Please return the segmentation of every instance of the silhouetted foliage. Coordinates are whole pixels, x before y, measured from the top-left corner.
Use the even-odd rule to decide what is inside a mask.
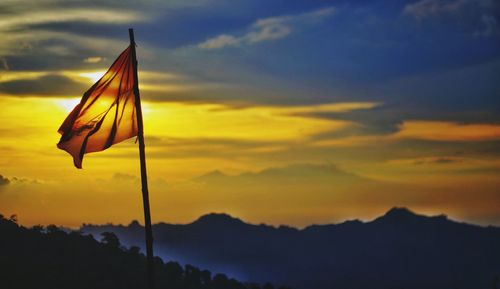
[[[118,238],[114,233],[110,232],[104,232],[100,235],[103,237],[101,241],[105,244],[111,247],[120,248],[120,242]]]
[[[17,220],[17,215],[14,214],[10,216],[9,220],[12,222],[17,223],[18,219]]]
[[[120,241],[116,235],[108,232],[102,233],[102,242],[98,242],[92,235],[83,235],[79,232],[72,232],[68,233],[53,225],[45,227],[35,226],[30,229],[18,225],[15,217],[7,219],[0,214],[0,288],[13,289],[62,289],[66,288],[77,289],[138,289],[145,288],[146,280],[146,259],[137,246],[126,249],[121,246]],[[244,284],[223,274],[217,274],[212,278],[211,272],[189,265],[183,267],[175,262],[164,263],[160,258],[155,258],[156,288],[160,289],[261,289],[258,285],[248,287]],[[274,288],[267,285],[262,289]]]

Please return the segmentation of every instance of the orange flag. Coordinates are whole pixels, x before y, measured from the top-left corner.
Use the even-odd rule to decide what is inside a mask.
[[[83,96],[81,101],[66,118],[58,131],[62,136],[56,147],[66,151],[73,156],[74,164],[77,168],[82,168],[83,154],[105,150],[112,145],[137,135],[138,129],[136,115],[136,97],[134,91],[135,82],[134,77],[132,47],[130,46],[122,52],[102,78],[89,89]]]

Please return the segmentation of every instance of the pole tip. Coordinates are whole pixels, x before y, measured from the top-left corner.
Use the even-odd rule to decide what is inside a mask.
[[[133,28],[129,28],[128,31],[129,31],[129,35],[130,41],[131,43],[135,43],[134,36]]]

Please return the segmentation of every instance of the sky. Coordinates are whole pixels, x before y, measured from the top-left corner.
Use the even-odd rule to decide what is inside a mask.
[[[335,223],[350,219],[371,220],[395,206],[404,206],[422,214],[446,214],[452,219],[484,225],[500,225],[500,2],[493,0],[422,0],[378,1],[308,0],[161,0],[120,1],[5,0],[0,3],[0,175],[0,213],[6,216],[16,214],[21,225],[50,224],[77,227],[83,223],[129,223],[132,219],[142,220],[138,148],[133,138],[104,151],[85,155],[82,171],[73,166],[71,156],[57,148],[59,126],[83,95],[129,44],[128,27],[134,27],[137,46],[139,85],[143,104],[146,150],[153,222],[187,223],[208,212],[225,212],[252,223],[281,224],[303,227],[312,224]]]

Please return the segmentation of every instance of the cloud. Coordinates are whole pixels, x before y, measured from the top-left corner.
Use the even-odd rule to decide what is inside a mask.
[[[463,159],[454,157],[434,157],[432,158],[422,158],[418,159],[413,162],[415,165],[434,164],[452,164],[459,163],[463,162]]]
[[[80,36],[70,30],[68,33],[58,32],[49,25],[55,25],[77,27],[87,24],[106,26],[114,26],[148,21],[147,17],[140,11],[112,9],[103,7],[97,8],[74,8],[49,6],[47,7],[25,7],[21,5],[12,5],[14,7],[0,17],[0,33],[4,36],[0,45],[0,54],[5,56],[20,55],[23,60],[29,61],[32,69],[34,64],[46,61],[53,67],[58,60],[66,62],[66,66],[70,65],[69,59],[47,59],[47,55],[68,56],[75,53],[80,58],[82,54],[95,53],[95,47],[106,41],[106,49],[114,47],[112,42],[116,42],[112,37]],[[17,69],[15,57],[11,66]],[[4,7],[0,3],[0,11]],[[72,26],[67,23],[74,23]]]
[[[0,176],[0,187],[8,185],[10,182],[10,180],[8,178],[4,177],[1,175]]]
[[[491,12],[497,9],[495,1],[491,0],[421,0],[404,6],[403,14],[413,16],[415,19],[420,20],[427,17],[436,16],[443,14],[459,15],[467,17],[470,16],[477,18],[478,21],[480,16],[482,15],[477,12]],[[492,16],[484,15],[488,17],[486,25],[490,25]],[[460,20],[464,21],[465,18]],[[485,21],[482,18],[481,21]]]
[[[57,74],[48,74],[32,79],[22,79],[0,82],[0,92],[18,96],[31,96],[35,95],[46,96],[72,96],[79,95],[83,92],[88,89],[88,85],[75,81],[68,77]]]
[[[306,13],[259,19],[252,24],[244,35],[238,36],[223,34],[216,36],[198,44],[198,48],[203,49],[218,49],[226,47],[237,46],[245,44],[254,44],[259,42],[275,40],[284,38],[292,33],[292,27],[301,25],[302,24],[315,24],[332,15],[336,11],[334,7],[325,8]]]
[[[254,31],[250,32],[243,37],[249,43],[257,43],[257,42],[273,40],[283,38],[287,36],[292,32],[292,28],[286,23],[290,21],[287,17],[281,17],[277,18],[273,18],[258,20],[253,26]]]
[[[69,70],[56,73],[49,71],[9,71],[9,73],[0,76],[0,93],[16,96],[39,96],[43,97],[48,96],[79,96],[101,77],[105,74],[105,70]],[[182,76],[172,73],[149,71],[141,71],[140,76],[141,88],[146,96],[145,99],[162,100],[161,98],[154,99],[154,95],[174,91],[181,91],[194,89],[195,85],[188,79]]]
[[[84,63],[98,63],[106,59],[107,58],[99,57],[88,57],[83,60]]]
[[[163,106],[156,106],[156,111],[149,114],[154,127],[161,131],[163,127],[169,127],[168,132],[170,137],[222,138],[244,140],[262,140],[271,141],[292,140],[297,141],[320,132],[343,129],[354,126],[353,122],[349,121],[327,120],[301,116],[297,113],[320,111],[340,112],[361,109],[368,109],[376,105],[372,103],[333,103],[320,105],[298,106],[255,106],[236,109],[223,105],[183,105],[171,103]],[[165,120],[163,111],[169,114],[170,118]],[[195,119],[186,116],[188,115],[198,115]],[[265,122],[266,130],[261,129]]]
[[[464,124],[452,122],[436,121],[421,121],[406,121],[401,124],[398,132],[391,136],[394,139],[415,139],[437,141],[479,141],[496,140],[500,139],[500,124]]]
[[[321,113],[334,114],[347,113],[355,111],[359,111],[370,110],[381,106],[381,104],[376,102],[365,102],[351,102],[331,103],[315,105],[303,106],[297,106],[288,108],[289,113],[299,115],[313,117],[318,117]]]
[[[474,34],[477,36],[489,36],[497,34],[499,31],[498,23],[495,17],[490,15],[483,14],[481,17],[482,28],[481,30],[477,30]]]
[[[49,70],[31,71],[24,71],[20,70],[14,71],[10,70],[9,73],[0,74],[0,94],[22,97],[28,96],[32,97],[61,96],[80,96],[106,72],[105,68],[98,70],[61,70],[57,73]],[[141,85],[142,96],[146,100],[158,102],[166,101],[170,102],[176,100],[186,102],[202,102],[202,98],[220,88],[219,84],[198,81],[187,76],[169,72],[164,72],[141,70],[139,74],[139,81]],[[107,60],[105,66],[110,65]],[[207,102],[208,97],[203,101]],[[192,99],[197,97],[201,99]]]
[[[343,132],[355,128],[359,125],[352,121],[341,121],[334,119],[320,119],[313,117],[308,117],[307,113],[318,111],[337,113],[362,109],[369,109],[375,107],[376,103],[333,103],[320,105],[298,106],[251,106],[234,108],[229,106],[209,104],[155,103],[144,102],[143,106],[149,131],[153,138],[147,142],[149,149],[148,156],[157,159],[183,159],[204,158],[221,159],[225,162],[237,158],[252,158],[272,153],[285,152],[292,149],[306,146],[318,134],[329,132]],[[135,145],[131,142],[122,146],[123,150],[112,151],[110,156],[117,157],[135,157]]]
[[[72,70],[89,66],[82,62],[82,56],[99,54],[107,58],[116,58],[117,54],[125,48],[127,42],[109,37],[83,36],[71,33],[57,32],[46,30],[29,29],[11,32],[7,32],[4,41],[0,42],[0,55],[9,56],[9,65],[12,70],[51,70],[55,71],[59,70],[72,69]],[[123,36],[127,35],[123,32]]]
[[[0,65],[1,63],[0,67],[4,69],[2,70],[10,70],[10,68],[6,59],[7,58],[1,57],[0,58]]]
[[[226,46],[236,46],[240,44],[241,40],[233,36],[225,34],[223,34],[216,37],[209,39],[204,42],[199,44],[198,47],[204,49],[217,49],[222,48]]]
[[[467,175],[474,174],[493,174],[497,177],[500,173],[500,166],[486,166],[484,167],[464,168],[465,169],[456,170],[455,173]]]
[[[319,134],[311,139],[310,145],[316,147],[344,147],[367,146],[382,145],[387,146],[405,141],[411,140],[416,141],[420,140],[436,142],[456,142],[454,143],[496,141],[500,140],[500,124],[492,124],[476,123],[466,124],[447,121],[417,120],[406,120],[398,124],[396,131],[389,133],[379,133],[377,134],[363,133],[364,125],[360,124],[349,128],[349,132],[356,131],[359,127],[361,134],[348,135],[333,133]],[[434,163],[445,163],[450,159],[434,159]],[[427,163],[429,159],[424,160]]]
[[[58,9],[30,11],[25,11],[21,13],[13,13],[9,15],[3,15],[0,19],[0,31],[9,31],[13,29],[19,30],[25,27],[30,26],[47,23],[58,23],[84,21],[88,22],[114,24],[124,24],[137,22],[146,20],[145,16],[136,11],[124,11],[101,8],[98,9],[82,8],[67,9]]]
[[[98,33],[94,31],[110,31],[102,28],[118,29],[121,25],[146,22],[151,20],[154,16],[148,13],[143,9],[125,9],[133,3],[125,3],[120,7],[115,7],[106,1],[99,3],[92,3],[95,1],[73,1],[69,2],[59,1],[9,1],[0,3],[0,11],[3,11],[0,20],[0,31],[2,38],[0,45],[0,55],[6,56],[19,55],[23,60],[31,62],[29,69],[46,61],[53,68],[58,59],[47,59],[47,55],[67,56],[71,54],[77,54],[79,59],[83,55],[96,53],[96,42],[112,44],[114,38],[102,33]],[[16,63],[19,59],[13,58],[11,66],[18,70]],[[65,62],[67,67],[72,63],[67,59],[59,59]],[[115,46],[109,45],[106,50]]]
[[[0,175],[0,188],[9,185],[29,184],[31,184],[38,185],[44,183],[36,179],[31,179],[14,177],[10,178],[5,177],[2,175]]]
[[[130,174],[122,173],[115,173],[112,178],[114,180],[124,182],[138,182],[139,180],[140,179],[136,176]]]
[[[455,13],[463,8],[467,3],[471,2],[471,0],[456,0],[452,1],[434,0],[421,0],[411,4],[406,5],[403,10],[403,14],[411,15],[417,19],[421,19],[431,15],[435,15],[443,13]]]

